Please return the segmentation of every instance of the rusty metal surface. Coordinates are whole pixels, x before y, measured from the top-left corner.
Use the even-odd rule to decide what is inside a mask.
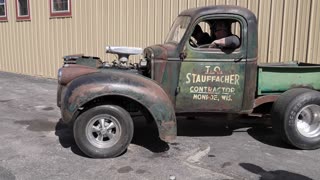
[[[61,71],[63,75],[61,78],[60,83],[60,84],[65,85],[69,83],[72,80],[80,76],[92,73],[95,73],[99,71],[95,68],[90,67],[82,65],[71,64],[67,64],[69,65],[65,65],[62,69],[61,67]]]
[[[159,60],[155,60],[154,63],[154,72],[155,78],[154,80],[158,82],[168,95],[170,98],[172,103],[175,104],[176,98],[176,88],[178,84],[179,74],[179,70],[182,62],[178,61]]]
[[[60,109],[61,105],[61,100],[62,90],[63,86],[60,84],[58,84],[57,91],[57,97],[56,102],[57,100],[57,105]]]
[[[96,98],[104,96],[119,96],[126,97],[135,101],[144,106],[150,113],[153,117],[158,127],[160,136],[166,139],[165,137],[176,137],[176,120],[173,106],[167,95],[159,85],[155,82],[142,76],[124,72],[125,71],[111,70],[106,73],[95,73],[82,76],[72,81],[67,85],[66,90],[62,96],[62,101],[61,108],[63,119],[66,123],[72,121],[80,107],[81,107],[88,102]]]
[[[261,96],[255,99],[254,104],[254,108],[255,108],[261,105],[266,103],[275,102],[278,98],[280,95],[264,95],[266,96]]]
[[[155,72],[155,80],[162,84],[168,94],[171,85],[171,95],[174,91],[177,94],[175,108],[177,113],[190,112],[234,112],[247,111],[252,109],[254,100],[255,90],[257,43],[257,35],[256,20],[254,15],[246,9],[230,6],[219,6],[215,7],[204,7],[183,11],[180,15],[192,16],[192,19],[181,41],[175,46],[170,46],[175,48],[176,53],[169,53],[173,49],[159,48],[155,52],[156,57],[164,57],[157,54],[166,54],[168,60],[171,60],[170,66],[167,66],[168,62],[157,63],[157,59],[155,58],[154,68]],[[208,15],[229,13],[234,12],[230,18],[236,18],[243,26],[241,47],[234,51],[228,51],[216,49],[196,49],[190,46],[188,42],[190,38],[194,26],[201,21],[206,19]],[[179,73],[178,87],[176,81],[169,79],[169,83],[165,84],[165,71],[173,66]],[[179,60],[179,53],[185,53],[185,59]],[[248,34],[252,35],[252,39],[248,37]]]
[[[101,69],[99,73],[92,73],[98,70],[76,65],[70,72],[68,82],[73,78],[78,77],[70,82],[66,87],[61,88],[62,99],[61,108],[64,121],[72,121],[81,107],[92,100],[99,97],[118,96],[126,97],[133,100],[146,107],[155,120],[158,126],[160,137],[164,140],[170,140],[176,136],[176,128],[175,113],[194,112],[222,112],[229,113],[250,112],[254,105],[255,89],[257,65],[257,37],[256,20],[254,15],[246,9],[230,6],[216,6],[218,7],[200,8],[184,11],[181,15],[188,14],[194,16],[181,41],[177,44],[173,43],[161,44],[151,46],[145,49],[145,57],[149,62],[151,80],[142,76],[118,70],[106,69]],[[230,18],[234,18],[242,23],[241,47],[235,50],[215,49],[217,50],[207,49],[201,50],[191,47],[188,41],[191,35],[194,25],[207,15],[210,15],[215,13],[222,14],[231,13]],[[179,58],[181,53],[187,54],[184,59]],[[85,77],[79,72],[88,73]]]
[[[255,99],[256,95],[256,90],[257,72],[257,58],[249,60],[248,60],[246,64],[245,83],[244,89],[243,100],[243,106],[242,111],[249,111],[253,109]]]
[[[176,113],[191,112],[232,112],[249,111],[253,108],[253,104],[255,95],[257,54],[257,27],[255,15],[251,13],[248,9],[231,6],[216,6],[214,7],[204,7],[186,10],[181,13],[180,16],[191,16],[192,19],[182,39],[178,44],[172,43],[151,46],[147,48],[152,55],[152,65],[153,77],[162,87],[170,97],[171,101],[175,104]],[[234,14],[229,18],[235,18],[243,24],[241,48],[233,52],[223,52],[220,50],[204,49],[200,51],[190,46],[188,42],[192,32],[194,24],[205,19],[207,15],[232,13]],[[237,76],[238,83],[232,85],[219,82],[198,82],[193,78],[194,82],[190,83],[190,79],[192,75],[199,75],[200,78],[204,76],[208,77],[209,74],[205,72],[207,67],[215,68],[219,68],[221,72],[215,72],[220,73],[217,77],[229,75],[233,77]],[[205,92],[201,92],[195,95],[192,88],[225,88],[232,89],[233,92],[219,92],[215,94]],[[182,52],[186,54],[186,58],[182,60],[178,57]],[[199,99],[194,96],[199,94]],[[248,36],[250,33],[250,39]]]
[[[176,137],[176,132],[173,132],[172,129],[175,128],[176,128],[176,121],[160,121],[160,126],[158,125],[159,134],[161,139],[164,141],[169,142],[173,141]]]
[[[186,43],[186,49],[184,50],[187,56],[182,63],[179,78],[179,91],[177,95],[176,106],[176,111],[181,112],[238,112],[242,110],[243,97],[245,81],[246,67],[246,46],[247,42],[244,34],[244,36],[241,48],[229,53],[222,52],[225,50],[217,49],[199,49],[191,47],[189,43]]]
[[[181,62],[179,58],[179,52],[177,49],[177,45],[173,44],[162,44],[160,45],[156,45],[150,46],[145,49],[148,53],[152,53],[152,59],[149,59],[149,61],[152,61],[153,66],[151,70],[153,74],[152,78],[157,82],[158,82],[168,95],[171,100],[172,103],[175,104],[176,93],[176,89],[178,82],[180,68]]]
[[[242,108],[245,79],[245,62],[234,63],[232,60],[228,62],[220,62],[211,58],[210,61],[205,62],[200,60],[198,61],[186,61],[182,63],[179,81],[179,87],[180,89],[177,96],[176,109],[177,112],[239,112]]]

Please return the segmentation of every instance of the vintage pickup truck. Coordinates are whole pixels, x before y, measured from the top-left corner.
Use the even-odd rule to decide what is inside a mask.
[[[214,117],[215,113],[249,114],[256,113],[271,113],[273,128],[285,141],[300,149],[315,149],[320,147],[320,91],[320,66],[315,64],[299,63],[295,62],[274,64],[257,64],[258,35],[257,30],[257,21],[255,15],[247,9],[235,6],[211,6],[189,9],[181,12],[174,22],[164,43],[147,47],[143,51],[143,59],[137,64],[128,63],[129,55],[142,53],[142,49],[107,46],[106,52],[120,55],[119,59],[111,63],[103,62],[99,58],[79,55],[64,57],[64,66],[58,70],[58,85],[57,103],[61,110],[63,122],[73,125],[74,138],[80,149],[87,155],[94,158],[115,157],[123,153],[132,140],[134,127],[131,114],[138,112],[145,116],[147,120],[155,122],[161,139],[168,142],[174,139],[177,133],[176,115],[196,116],[205,114]],[[234,49],[226,48],[210,48],[205,45],[199,46],[191,36],[197,24],[213,38],[212,28],[217,20],[231,23],[230,30],[240,38],[240,46]]]

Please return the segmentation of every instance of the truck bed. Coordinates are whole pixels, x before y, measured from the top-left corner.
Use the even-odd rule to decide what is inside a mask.
[[[320,90],[320,64],[315,64],[292,62],[286,63],[276,63],[258,64],[258,76],[257,95],[278,94],[295,87],[305,87],[317,90]]]

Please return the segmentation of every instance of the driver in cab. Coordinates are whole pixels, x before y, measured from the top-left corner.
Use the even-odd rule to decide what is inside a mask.
[[[204,45],[206,44],[210,44],[212,41],[212,39],[208,33],[202,31],[202,29],[199,24],[197,24],[192,34],[192,37],[197,41],[196,44],[198,46]],[[196,43],[194,42],[193,42],[194,44]]]
[[[239,47],[240,45],[240,40],[238,36],[232,34],[231,29],[231,24],[225,21],[219,20],[220,21],[216,21],[213,26],[213,32],[215,36],[216,41],[215,39],[209,46],[211,48],[230,48],[234,49]]]
[[[194,32],[192,33],[192,37],[196,39],[197,41],[196,45],[201,47],[201,45],[208,45],[205,47],[214,48],[226,48],[235,49],[239,47],[240,45],[240,40],[238,36],[232,34],[231,29],[231,25],[232,24],[227,21],[219,20],[213,24],[211,29],[213,36],[214,37],[210,37],[207,33],[203,32],[200,26],[196,25]]]

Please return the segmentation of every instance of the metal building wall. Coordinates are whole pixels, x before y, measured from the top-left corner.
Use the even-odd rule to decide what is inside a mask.
[[[175,17],[184,9],[201,6],[224,4],[243,6],[249,8],[257,15],[259,24],[259,62],[276,62],[292,60],[314,63],[320,63],[320,0],[133,0],[96,0],[92,1],[78,0],[72,0],[72,18],[50,18],[48,0],[30,0],[31,21],[15,21],[15,0],[8,0],[8,22],[0,22],[0,70],[25,74],[55,78],[57,69],[62,65],[62,55],[81,53],[98,56],[105,60],[112,60],[116,58],[104,54],[105,45],[112,45],[144,47],[149,45],[163,42]]]

